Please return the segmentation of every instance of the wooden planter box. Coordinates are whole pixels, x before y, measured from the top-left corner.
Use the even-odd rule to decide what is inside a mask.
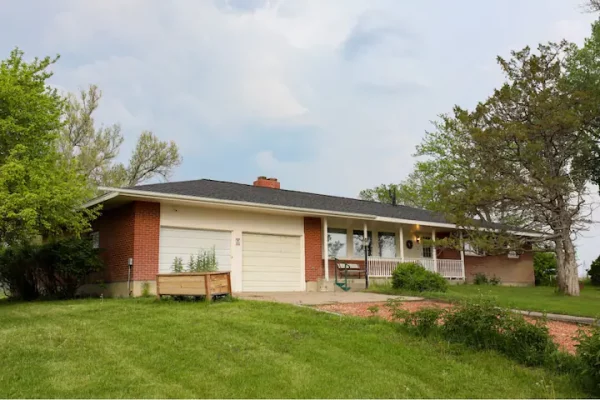
[[[157,274],[156,279],[156,292],[159,299],[162,295],[183,296],[205,296],[207,300],[211,300],[212,296],[231,294],[231,287],[230,272],[205,272],[201,273],[187,273],[165,274]]]

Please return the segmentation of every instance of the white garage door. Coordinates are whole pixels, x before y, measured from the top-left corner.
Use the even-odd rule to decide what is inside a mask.
[[[243,250],[242,279],[243,291],[249,292],[254,291],[297,291],[302,290],[301,261],[301,252],[300,237],[243,233]]]
[[[218,264],[219,271],[231,271],[231,233],[229,232],[206,230],[188,229],[161,227],[160,231],[159,262],[159,269],[160,273],[167,273],[172,272],[172,265],[175,257],[181,257],[185,268],[191,255],[196,255],[201,251],[211,250],[214,247]]]

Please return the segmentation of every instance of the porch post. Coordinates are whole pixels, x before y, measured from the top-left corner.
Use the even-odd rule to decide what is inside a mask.
[[[368,257],[368,236],[367,223],[365,220],[363,227],[364,253],[365,278],[365,285],[368,290],[369,287],[369,278]]]
[[[463,235],[462,231],[459,232],[460,242],[460,246],[461,246],[460,250],[460,254],[462,273],[462,277],[464,281],[465,278],[465,271],[464,252],[464,248]]]
[[[328,242],[328,224],[327,219],[325,216],[323,219],[323,242],[324,250],[323,254],[324,258],[324,276],[326,281],[329,281],[329,265]]]
[[[403,230],[403,226],[401,225],[399,229],[399,242],[400,254],[401,262],[404,262],[404,243]]]
[[[436,233],[435,229],[432,229],[432,240],[433,242],[431,250],[432,250],[432,255],[434,267],[434,271],[438,273],[437,259],[436,246],[435,248]]]

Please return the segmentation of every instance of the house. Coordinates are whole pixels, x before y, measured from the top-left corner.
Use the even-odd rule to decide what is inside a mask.
[[[389,278],[394,267],[401,261],[415,261],[449,279],[470,281],[474,274],[481,272],[490,277],[496,275],[504,284],[529,285],[534,284],[533,261],[530,253],[495,256],[478,255],[471,251],[458,251],[424,246],[423,240],[443,237],[458,229],[440,215],[425,210],[404,206],[395,206],[362,200],[280,189],[280,182],[273,178],[260,177],[251,185],[202,179],[191,181],[162,183],[123,188],[101,188],[107,193],[89,202],[86,206],[102,205],[101,215],[93,224],[92,236],[97,246],[104,249],[103,255],[107,268],[104,278],[105,290],[112,295],[127,295],[129,287],[135,295],[140,294],[144,285],[153,290],[156,273],[170,273],[175,256],[185,260],[202,249],[214,249],[220,270],[231,270],[232,288],[234,292],[333,290],[335,273],[334,256],[364,270],[365,262],[363,236],[370,239],[367,262],[370,278]]]

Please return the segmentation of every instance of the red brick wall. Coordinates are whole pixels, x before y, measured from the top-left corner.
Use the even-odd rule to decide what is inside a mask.
[[[533,264],[533,255],[530,253],[525,253],[514,259],[506,257],[508,255],[486,256],[482,257],[470,256],[465,256],[465,273],[467,281],[471,283],[476,273],[483,273],[489,278],[495,275],[501,279],[501,283],[508,284],[522,284],[533,285],[535,282]]]
[[[108,282],[122,281],[127,280],[128,270],[128,258],[133,257],[134,237],[134,211],[133,202],[115,209],[102,211],[101,216],[95,220],[92,224],[93,231],[99,232],[100,246],[103,250],[101,254],[106,267],[104,275],[104,280]]]
[[[136,202],[134,204],[135,215],[134,228],[134,257],[133,280],[154,280],[158,272],[159,258],[160,211],[160,203]]]
[[[104,277],[105,282],[113,282],[126,281],[128,276],[128,259],[133,257],[134,263],[132,280],[153,280],[158,270],[158,253],[160,218],[160,203],[133,202],[117,208],[104,211],[92,224],[93,231],[99,232],[100,240],[100,248],[103,249],[102,256],[106,266]]]
[[[321,218],[305,217],[304,222],[305,248],[305,280],[308,282],[312,282],[316,281],[324,275],[322,258],[323,244]]]

